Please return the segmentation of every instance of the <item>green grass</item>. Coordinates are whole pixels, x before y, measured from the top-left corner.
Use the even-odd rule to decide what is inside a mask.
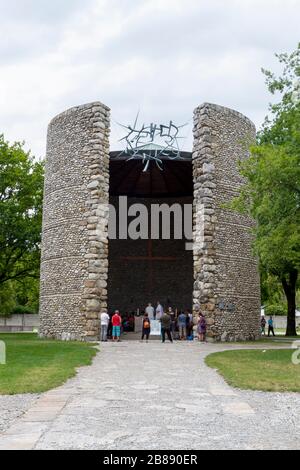
[[[218,370],[218,371],[231,386],[242,389],[278,392],[300,392],[300,365],[293,365],[292,360],[293,349],[287,350],[270,350],[263,352],[263,350],[249,350],[227,351],[209,355],[206,359],[206,364],[210,367]]]
[[[4,341],[6,345],[6,365],[0,365],[0,395],[10,395],[26,393],[39,393],[44,392],[59,386],[68,379],[76,375],[76,368],[83,366],[90,365],[97,351],[93,345],[84,343],[69,342],[71,343],[38,339],[37,335],[33,334],[0,334],[0,341]]]
[[[277,346],[284,346],[284,344],[287,348],[289,347],[296,341],[300,341],[300,337],[299,336],[295,337],[291,337],[275,336],[277,337],[264,338],[253,341],[239,341],[231,344],[245,346],[249,345],[250,346],[265,348],[266,347],[270,348],[272,345]],[[220,344],[227,345],[228,345],[227,341]]]
[[[275,328],[275,332],[276,336],[281,336],[279,337],[283,336],[286,337],[286,329],[281,329],[277,328],[276,330]],[[297,334],[299,334],[300,332],[298,327],[297,330]],[[287,337],[290,338],[296,338],[294,337]]]

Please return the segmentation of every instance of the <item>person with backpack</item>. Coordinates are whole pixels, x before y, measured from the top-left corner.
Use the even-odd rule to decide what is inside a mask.
[[[145,313],[143,320],[142,336],[141,340],[144,341],[145,336],[146,338],[146,343],[148,343],[150,335],[151,329],[151,324],[148,313]]]

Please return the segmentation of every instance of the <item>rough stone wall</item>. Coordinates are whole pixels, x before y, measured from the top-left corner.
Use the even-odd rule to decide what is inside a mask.
[[[186,251],[186,240],[176,240],[173,236],[173,225],[171,221],[171,230],[172,238],[168,240],[152,240],[152,246],[151,255],[155,257],[171,258],[171,259],[151,261],[133,258],[149,256],[149,240],[109,240],[109,270],[108,293],[108,305],[111,312],[117,309],[122,313],[136,311],[138,308],[143,311],[150,301],[154,306],[159,299],[164,307],[171,306],[178,309],[192,309],[193,273],[193,251]],[[170,207],[174,204],[192,204],[192,196],[182,198],[162,198],[158,199],[148,198],[128,198],[128,208],[136,203],[143,204],[148,210],[151,215],[151,204],[166,204]],[[112,197],[110,202],[118,209],[118,198]],[[129,257],[134,259],[128,260],[123,259]]]
[[[251,229],[253,222],[249,218],[225,209],[223,205],[237,195],[243,181],[238,170],[238,161],[248,157],[247,145],[255,137],[255,127],[247,118],[235,111],[212,104],[204,104],[195,110],[194,147],[193,159],[194,175],[194,234],[196,245],[194,252],[194,272],[195,280],[193,304],[196,310],[199,305],[206,315],[209,327],[208,336],[217,340],[241,340],[254,339],[259,336],[260,306],[260,284],[258,270],[258,262],[253,255],[251,246],[252,240]]]
[[[40,336],[61,339],[91,340],[98,339],[99,329],[99,311],[107,306],[108,242],[107,226],[108,222],[109,182],[109,148],[110,114],[109,108],[97,102],[70,109],[55,118],[49,124],[46,167],[41,272],[40,319]]]

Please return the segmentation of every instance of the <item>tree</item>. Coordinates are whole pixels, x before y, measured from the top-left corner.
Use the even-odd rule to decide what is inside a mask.
[[[16,296],[15,291],[11,282],[7,282],[5,286],[5,290],[4,288],[0,288],[0,315],[7,315],[11,314],[16,305]]]
[[[300,258],[300,81],[300,43],[297,50],[290,55],[282,54],[277,56],[284,67],[282,76],[278,78],[269,71],[263,70],[269,91],[273,94],[279,93],[281,98],[278,103],[270,106],[272,119],[267,117],[261,131],[258,135],[258,144],[251,149],[251,158],[241,164],[241,173],[246,179],[246,185],[242,188],[241,195],[233,203],[233,207],[241,211],[249,213],[258,222],[255,231],[255,248],[260,260],[261,266],[266,272],[277,277],[280,281],[287,299],[288,309],[287,336],[296,336],[296,291],[299,280]]]
[[[286,297],[283,290],[281,281],[278,278],[278,277],[268,272],[261,266],[260,272],[261,284],[261,293],[262,303],[265,307],[267,313],[271,310],[279,312],[278,314],[285,315],[286,313]]]
[[[35,161],[24,149],[22,144],[18,143],[11,145],[5,141],[3,135],[0,135],[0,290],[7,290],[16,281],[20,282],[32,278],[39,278],[40,249],[42,218],[43,183],[43,164]]]

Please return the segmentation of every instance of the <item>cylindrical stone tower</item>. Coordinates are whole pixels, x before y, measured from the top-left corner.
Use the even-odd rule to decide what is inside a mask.
[[[40,308],[40,336],[59,339],[94,340],[99,338],[99,316],[101,309],[107,307],[108,245],[107,227],[108,223],[109,187],[109,153],[110,109],[100,103],[96,102],[71,109],[54,118],[49,125],[46,166],[43,225]]]
[[[223,206],[237,195],[244,181],[239,172],[239,161],[249,157],[249,146],[255,138],[255,127],[251,121],[238,112],[219,106],[206,103],[195,110],[194,147],[193,159],[194,177],[194,236],[195,240],[194,261],[194,306],[196,310],[200,307],[206,315],[208,324],[208,335],[215,340],[240,340],[255,339],[259,337],[260,313],[260,284],[258,268],[258,261],[253,254],[251,229],[254,222],[248,217],[227,209]]]

